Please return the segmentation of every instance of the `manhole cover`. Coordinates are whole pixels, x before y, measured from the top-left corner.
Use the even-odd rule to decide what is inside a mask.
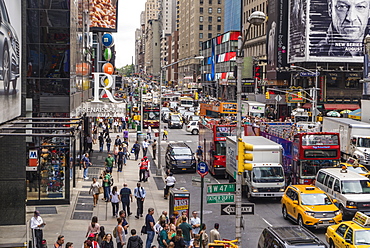
[[[91,212],[74,212],[72,218],[72,219],[81,220],[91,220],[93,213]]]
[[[81,203],[83,204],[77,204],[75,208],[75,210],[80,210],[93,211],[93,204],[87,204]]]
[[[78,198],[77,204],[86,203],[92,203],[93,201],[92,197],[90,198]]]
[[[81,191],[79,194],[79,196],[90,196],[90,197],[93,195],[89,194],[89,192],[85,191]]]
[[[36,210],[40,212],[41,216],[43,214],[57,214],[57,212],[56,207],[36,207]]]

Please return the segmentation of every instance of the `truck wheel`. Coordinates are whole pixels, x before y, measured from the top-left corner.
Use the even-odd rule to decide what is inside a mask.
[[[282,209],[283,218],[286,220],[288,219],[287,210],[285,204]]]
[[[254,199],[251,194],[248,187],[246,187],[246,192],[245,190],[248,201],[253,202],[254,200]]]

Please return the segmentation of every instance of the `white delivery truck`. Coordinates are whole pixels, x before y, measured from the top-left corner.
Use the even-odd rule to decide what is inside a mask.
[[[243,194],[247,195],[248,199],[268,197],[282,197],[285,187],[285,181],[284,170],[282,166],[282,151],[283,149],[281,145],[261,136],[243,136],[243,142],[253,145],[253,151],[249,152],[253,154],[253,161],[249,162],[253,164],[253,168],[252,171],[245,171],[242,176]],[[236,158],[237,154],[237,140],[236,136],[228,136],[226,139],[226,172],[231,181],[235,180],[237,175],[237,162]]]
[[[365,122],[357,121],[352,119],[346,118],[324,117],[322,129],[323,132],[338,132],[340,135],[340,146],[343,159],[347,160],[349,157],[353,157],[357,159],[359,163],[366,166],[370,166],[370,124]]]
[[[241,105],[242,107],[242,116],[247,116],[245,115],[254,116],[264,117],[265,115],[265,104],[263,103],[258,102],[254,101],[242,101]]]

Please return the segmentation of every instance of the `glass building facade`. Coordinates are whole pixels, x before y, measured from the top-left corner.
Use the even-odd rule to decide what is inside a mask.
[[[225,33],[233,30],[241,30],[241,0],[225,0],[224,22],[224,31]]]

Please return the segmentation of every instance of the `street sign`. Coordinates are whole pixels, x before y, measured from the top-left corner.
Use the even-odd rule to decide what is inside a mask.
[[[203,178],[208,174],[209,168],[208,170],[208,165],[204,162],[199,162],[197,168],[197,173]]]
[[[234,203],[235,201],[235,195],[233,194],[228,194],[226,195],[207,195],[207,204],[227,203]]]
[[[278,102],[282,100],[282,97],[279,95],[278,94],[275,98],[276,102],[277,100]]]
[[[221,215],[234,215],[236,214],[235,209],[235,204],[221,204]],[[242,209],[241,207],[242,214],[246,215],[247,214],[254,215],[254,209],[255,205],[252,203],[248,203],[250,204],[242,204]]]
[[[207,193],[234,193],[236,188],[235,184],[209,184],[211,185],[207,185]]]
[[[201,182],[201,178],[197,176],[192,176],[192,181],[195,182]],[[212,181],[208,178],[204,178],[204,182],[206,183],[210,183]]]
[[[313,77],[321,75],[320,74],[320,72],[315,73],[317,72],[300,72],[300,76],[305,77]]]

